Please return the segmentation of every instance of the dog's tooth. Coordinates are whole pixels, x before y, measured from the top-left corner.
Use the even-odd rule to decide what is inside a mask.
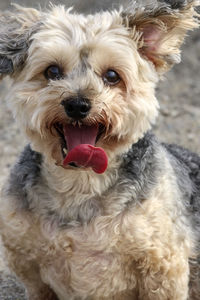
[[[63,148],[63,151],[66,155],[68,153],[66,148]]]

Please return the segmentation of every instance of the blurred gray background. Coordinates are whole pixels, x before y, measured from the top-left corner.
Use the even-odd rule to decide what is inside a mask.
[[[48,7],[49,3],[50,2],[54,4],[64,4],[69,7],[73,6],[77,11],[85,13],[91,13],[100,10],[110,8],[118,8],[120,3],[121,4],[125,5],[131,1],[126,0],[114,0],[116,1],[108,0],[59,0],[55,0],[51,1],[45,0],[44,1],[40,0],[18,0],[12,1],[0,0],[0,9],[2,10],[6,9],[10,7],[10,3],[17,3],[21,5],[32,7],[36,7],[41,6],[39,7],[44,8]]]
[[[182,63],[174,67],[174,69],[167,74],[165,80],[160,83],[157,89],[157,95],[160,105],[160,115],[154,131],[162,141],[173,143],[177,143],[199,153],[200,153],[200,140],[199,136],[200,130],[200,29],[189,34],[183,47]],[[9,88],[10,82],[6,79],[0,83],[0,148],[1,152],[0,161],[0,189],[8,174],[10,167],[15,161],[17,156],[24,146],[26,142],[20,131],[13,119],[10,111],[6,105],[5,96]],[[8,274],[2,255],[0,255],[0,300],[25,300],[23,287],[13,277]],[[85,13],[91,13],[98,10],[110,8],[119,8],[119,3],[125,6],[131,1],[125,0],[121,1],[101,0],[55,0],[51,3],[60,4],[64,4],[68,7],[73,6],[77,11]],[[11,2],[26,6],[39,7],[44,8],[48,7],[49,1],[45,0],[16,0]],[[4,0],[0,0],[0,10],[4,10],[10,8],[10,1]],[[144,3],[152,1],[145,0]]]

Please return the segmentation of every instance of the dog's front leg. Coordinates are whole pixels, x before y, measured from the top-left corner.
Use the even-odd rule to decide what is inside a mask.
[[[58,298],[54,292],[46,285],[41,282],[37,283],[32,281],[28,282],[26,279],[25,286],[26,284],[27,295],[29,300],[58,300]]]
[[[40,267],[41,261],[43,255],[42,248],[46,244],[43,237],[40,233],[38,227],[28,222],[28,218],[24,218],[21,214],[16,215],[15,212],[10,211],[6,210],[6,205],[4,205],[4,209],[1,210],[2,216],[0,216],[0,232],[4,248],[6,260],[9,268],[25,286],[27,296],[28,300],[58,300],[58,298],[49,286],[42,280]],[[8,204],[9,199],[5,198]]]
[[[139,280],[139,299],[144,300],[142,299],[149,300],[188,300],[188,288],[189,268],[187,262],[183,265],[178,266],[179,257],[177,255],[177,260],[176,264],[169,269],[166,274],[162,274],[163,270],[158,271],[156,275],[153,270],[149,269],[146,275],[142,274]],[[162,267],[165,268],[165,266]]]
[[[27,261],[25,257],[18,256],[17,254],[9,251],[7,251],[7,252],[9,259],[8,261],[10,266],[15,273],[19,279],[24,285],[26,290],[27,299],[30,300],[58,300],[58,298],[51,288],[43,282],[40,275],[40,271],[36,263],[28,261]]]
[[[186,226],[183,231],[179,229],[185,220],[184,218],[173,218],[173,206],[171,207],[172,198],[165,190],[163,195],[147,200],[139,207],[133,211],[130,210],[121,220],[123,237],[119,246],[124,248],[120,252],[133,257],[134,265],[132,271],[137,278],[138,294],[138,300],[187,300],[189,292],[188,290],[189,284],[189,257],[193,255],[192,241],[187,230],[190,227]],[[166,208],[167,203],[170,209]],[[164,200],[161,201],[162,196]]]

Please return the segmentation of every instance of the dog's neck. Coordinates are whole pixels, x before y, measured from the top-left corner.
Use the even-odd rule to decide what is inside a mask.
[[[41,172],[42,170],[42,176],[45,180],[49,188],[58,193],[62,194],[66,194],[70,197],[74,197],[77,194],[81,194],[84,198],[84,195],[91,195],[90,196],[100,195],[112,185],[117,180],[119,163],[113,163],[111,168],[110,168],[103,174],[95,174],[92,170],[74,169],[69,169],[67,170],[59,166],[59,167],[55,165],[51,165],[44,161],[42,165]]]
[[[49,164],[44,160],[41,167],[41,176],[42,184],[49,196],[47,206],[44,202],[38,206],[42,206],[40,210],[44,212],[44,206],[48,207],[49,212],[47,214],[51,216],[53,221],[53,223],[56,218],[60,226],[65,225],[73,224],[78,222],[82,223],[87,222],[96,215],[102,214],[104,210],[103,204],[101,200],[105,192],[109,190],[118,180],[118,173],[119,163],[112,164],[112,168],[108,168],[105,173],[100,175],[93,172],[92,170],[72,169],[67,170],[52,164]]]

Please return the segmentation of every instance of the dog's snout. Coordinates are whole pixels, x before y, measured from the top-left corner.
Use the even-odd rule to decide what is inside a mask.
[[[64,107],[66,113],[68,117],[78,120],[85,118],[88,114],[91,108],[91,105],[89,100],[84,98],[78,97],[74,98],[71,98],[63,100],[61,103]]]

